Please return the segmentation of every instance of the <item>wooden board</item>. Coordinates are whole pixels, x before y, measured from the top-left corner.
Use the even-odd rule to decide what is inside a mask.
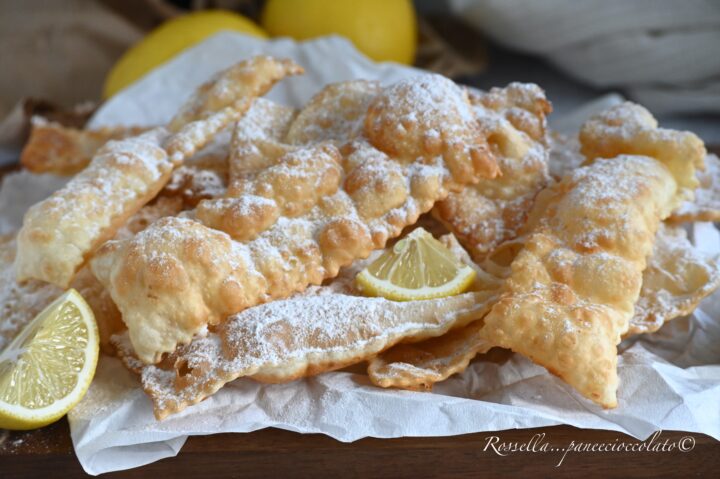
[[[364,439],[346,445],[324,435],[305,435],[273,429],[244,434],[223,434],[190,438],[178,456],[132,470],[104,475],[113,478],[215,478],[232,477],[265,479],[279,477],[384,477],[393,478],[456,477],[460,478],[499,477],[611,477],[619,474],[623,477],[668,477],[675,474],[681,477],[714,477],[720,469],[720,442],[703,435],[664,431],[653,444],[672,443],[695,444],[691,451],[652,452],[568,452],[561,466],[555,467],[564,455],[560,449],[569,447],[571,443],[636,444],[641,442],[623,434],[609,431],[582,430],[567,426],[543,428],[472,434],[451,437],[384,439]],[[85,477],[84,473],[74,455],[65,419],[58,423],[38,431],[9,433],[0,447],[0,478]],[[535,435],[536,452],[495,453],[493,447],[501,451],[502,443],[528,444]],[[542,444],[553,451],[541,452]]]

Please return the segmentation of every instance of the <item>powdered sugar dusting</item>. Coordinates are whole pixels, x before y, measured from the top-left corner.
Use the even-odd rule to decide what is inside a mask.
[[[53,285],[41,281],[31,280],[20,284],[15,280],[16,273],[13,264],[16,245],[14,240],[7,236],[0,243],[0,306],[0,352],[14,338],[21,329],[58,296],[62,293],[61,289]]]
[[[662,225],[657,234],[654,247],[646,269],[643,273],[643,284],[640,297],[635,306],[635,311],[628,334],[649,333],[657,330],[667,321],[690,313],[702,299],[720,286],[720,257],[698,250],[688,239],[684,228]]]
[[[577,168],[585,161],[585,157],[580,153],[580,144],[576,137],[571,137],[563,135],[559,133],[554,132],[549,135],[550,145],[549,170],[550,175],[557,181],[571,171]]]
[[[672,199],[676,184],[668,171],[652,158],[639,156],[621,156],[611,160],[600,160],[588,167],[584,167],[571,171],[561,182],[574,185],[562,199],[562,205],[557,207],[561,215],[558,219],[570,230],[578,233],[569,241],[586,250],[594,250],[609,242],[623,249],[633,247],[633,243],[639,239],[633,235],[640,234],[644,225],[639,227],[645,220],[640,215],[662,216],[668,214],[669,201],[661,204],[638,202],[639,195]],[[656,211],[644,211],[647,207],[659,209]]]
[[[249,143],[254,141],[283,138],[286,134],[292,120],[297,113],[294,109],[271,101],[263,98],[257,98],[244,117],[239,120],[236,126],[234,135],[236,139]]]
[[[229,318],[218,330],[183,347],[175,355],[174,365],[181,368],[182,388],[176,388],[175,373],[156,366],[146,366],[131,362],[131,366],[141,369],[143,385],[150,394],[158,409],[171,411],[181,405],[198,401],[232,379],[242,376],[249,376],[286,381],[303,373],[309,368],[335,368],[358,361],[391,346],[404,338],[426,338],[440,335],[453,325],[464,324],[475,318],[476,300],[473,293],[443,299],[398,303],[379,298],[368,298],[337,293],[319,288],[314,291],[251,308]],[[124,357],[130,344],[118,337],[117,341]]]
[[[720,221],[720,160],[717,155],[710,154],[705,157],[705,171],[698,171],[697,175],[700,185],[695,191],[695,198],[693,202],[687,201],[682,203],[678,209],[673,213],[673,220],[678,221]]]
[[[90,165],[48,198],[31,207],[27,213],[19,237],[16,267],[20,279],[34,278],[43,279],[58,285],[67,285],[79,266],[84,262],[87,254],[97,247],[97,242],[110,233],[116,222],[134,208],[138,209],[154,196],[163,177],[170,174],[173,166],[168,160],[166,152],[160,146],[169,133],[163,128],[156,128],[137,137],[109,142],[99,150]]]
[[[454,82],[438,74],[431,74],[400,81],[390,88],[403,91],[403,95],[393,95],[387,106],[391,111],[405,112],[400,118],[396,128],[403,130],[403,123],[433,124],[439,111],[447,115],[457,115],[461,123],[466,125],[474,122],[475,118],[466,94],[459,96],[457,92],[458,87]],[[452,127],[454,124],[445,124],[444,127]]]
[[[330,141],[342,144],[362,135],[367,108],[380,91],[379,83],[360,80],[328,85],[311,99],[294,122],[287,136],[288,142],[293,144],[306,143],[312,141]]]

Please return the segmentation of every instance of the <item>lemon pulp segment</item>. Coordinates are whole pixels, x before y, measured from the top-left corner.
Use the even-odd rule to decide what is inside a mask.
[[[422,228],[418,228],[409,235],[384,252],[370,265],[358,274],[356,281],[361,290],[370,295],[383,297],[394,300],[412,300],[436,298],[454,295],[466,291],[476,276],[473,269],[457,260],[449,250],[429,233]]]

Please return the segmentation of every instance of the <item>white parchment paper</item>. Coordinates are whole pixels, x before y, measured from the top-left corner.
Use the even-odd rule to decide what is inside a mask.
[[[150,400],[142,393],[137,379],[114,358],[102,357],[88,396],[68,415],[76,455],[89,474],[132,468],[177,454],[189,435],[255,431],[269,426],[305,433],[323,433],[342,441],[353,441],[363,437],[440,436],[486,431],[568,424],[583,428],[618,430],[642,439],[659,429],[706,433],[720,440],[720,293],[706,300],[693,316],[675,320],[656,333],[621,344],[619,408],[607,411],[578,396],[570,387],[524,357],[509,353],[494,360],[475,360],[465,372],[437,385],[432,393],[385,390],[372,386],[365,375],[339,371],[281,385],[262,385],[246,378],[234,381],[203,402],[160,422],[154,419]],[[299,44],[285,39],[267,42],[235,34],[224,33],[214,37],[158,69],[108,102],[93,118],[91,126],[118,124],[158,124],[166,122],[193,89],[216,71],[249,56],[262,53],[293,58],[308,70],[305,76],[284,81],[271,92],[271,98],[299,106],[326,83],[359,77],[391,82],[420,71],[393,64],[374,64],[356,51],[347,41],[334,37]],[[19,212],[57,187],[59,182],[23,173],[8,176],[0,193],[0,229],[8,230],[18,226]],[[720,236],[711,224],[694,224],[692,239],[706,251],[720,252]],[[614,95],[557,124],[562,130],[571,131],[591,111],[619,100]]]

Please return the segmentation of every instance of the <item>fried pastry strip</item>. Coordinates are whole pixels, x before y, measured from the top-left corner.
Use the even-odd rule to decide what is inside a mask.
[[[623,338],[634,334],[652,333],[670,320],[692,313],[702,299],[709,295],[720,286],[720,263],[717,258],[697,250],[687,239],[683,228],[661,225],[657,233],[652,255],[648,260],[648,267],[643,271],[642,288],[626,333]],[[417,390],[431,389],[432,385],[464,370],[474,357],[485,352],[492,346],[483,335],[482,328],[484,323],[480,320],[436,338],[409,345],[398,344],[369,361],[368,374],[371,381],[378,386]],[[489,286],[502,282],[502,274],[497,283],[485,280]],[[489,277],[486,273],[478,277]]]
[[[55,122],[49,122],[35,116],[32,121],[32,129],[28,141],[23,149],[20,160],[21,165],[34,173],[50,173],[58,175],[73,175],[85,168],[101,147],[110,140],[117,140],[139,135],[148,129],[139,127],[109,127],[92,130],[84,130],[65,127]]]
[[[454,374],[464,371],[475,356],[486,352],[494,346],[484,338],[480,332],[484,325],[483,320],[477,320],[464,327],[453,330],[442,336],[411,344],[399,344],[372,358],[369,362],[367,372],[371,382],[380,387],[391,387],[412,390],[431,390],[434,383],[442,381]]]
[[[625,336],[636,334],[651,333],[658,330],[662,325],[671,320],[692,313],[700,302],[720,286],[720,257],[699,251],[688,239],[684,228],[662,225],[658,232],[652,255],[649,259],[647,268],[643,273],[643,281],[639,299],[635,307],[635,312]]]
[[[339,268],[382,247],[450,191],[479,178],[497,174],[497,165],[487,151],[485,140],[474,119],[466,93],[450,81],[434,74],[400,82],[384,90],[371,103],[363,120],[363,136],[342,146],[342,176],[336,193],[314,199],[318,203],[300,216],[281,216],[254,238],[244,243],[191,218],[172,218],[161,220],[129,241],[107,243],[92,261],[93,272],[111,293],[128,327],[131,341],[139,358],[148,363],[157,362],[162,354],[188,342],[208,325],[218,324],[230,315],[271,299],[281,298],[337,275]],[[302,199],[315,193],[303,192]],[[336,147],[327,143],[328,152]]]
[[[201,200],[222,196],[226,193],[229,173],[229,156],[230,148],[229,141],[221,141],[211,146],[207,147],[192,157],[185,160],[183,164],[174,170],[168,182],[158,196],[165,197],[177,197],[182,199],[185,205],[189,208],[195,207]]]
[[[114,349],[110,343],[111,336],[125,329],[120,313],[108,292],[96,278],[91,271],[88,265],[84,265],[77,273],[70,286],[78,291],[87,302],[93,311],[98,326],[101,348],[107,354],[114,354]],[[143,207],[128,220],[116,233],[115,239],[129,238],[141,231],[160,218],[179,214],[183,209],[184,205],[180,197],[159,197],[153,202]]]
[[[222,194],[213,194],[197,202],[196,216],[209,226],[213,225],[230,233],[235,232],[234,237],[239,238],[253,236],[260,231],[249,224],[243,225],[239,223],[244,219],[253,220],[255,224],[262,223],[262,219],[252,216],[259,213],[248,201],[241,198],[245,189],[264,189],[265,194],[262,198],[253,197],[261,202],[266,198],[265,211],[278,212],[271,195],[275,188],[291,188],[293,182],[285,178],[263,178],[261,173],[264,169],[277,165],[279,159],[290,152],[290,148],[281,142],[297,112],[293,109],[259,97],[248,112],[235,126],[229,152],[227,182],[229,186]],[[261,183],[266,180],[271,180],[266,188]],[[273,184],[283,179],[282,184]],[[289,167],[288,172],[293,168]]]
[[[290,144],[299,145],[320,142],[329,142],[339,146],[363,135],[363,122],[370,104],[382,91],[379,83],[375,81],[361,80],[353,80],[328,85],[319,92],[305,105],[291,124],[284,141]]]
[[[720,161],[716,155],[710,153],[704,158],[705,169],[696,171],[697,180],[694,201],[684,200],[667,221],[678,223],[701,221],[720,221]],[[610,157],[617,151],[625,151],[630,154],[646,154],[652,156],[661,150],[666,154],[673,154],[673,148],[678,156],[697,156],[697,151],[705,151],[703,146],[697,139],[687,138],[684,144],[666,145],[660,142],[651,147],[652,135],[658,136],[658,133],[648,133],[635,144],[630,144],[629,139],[618,141],[619,129],[616,127],[624,121],[617,113],[611,135],[601,142],[598,137],[602,133],[585,130],[581,135],[588,142],[599,141],[599,145],[590,149],[586,146],[583,151],[591,155],[591,160],[597,156]],[[577,139],[567,137],[554,132],[550,137],[551,141],[550,172],[553,177],[558,180],[565,174],[587,162],[580,152],[581,148]],[[625,115],[644,115],[642,107],[625,107]],[[693,182],[687,182],[688,188],[692,189]],[[605,134],[610,132],[606,126]],[[625,134],[631,134],[626,128]]]
[[[480,261],[500,243],[515,236],[523,224],[537,194],[548,182],[548,149],[546,143],[546,116],[552,109],[542,90],[534,84],[513,83],[502,89],[494,88],[488,92],[471,96],[477,121],[486,133],[491,150],[498,160],[502,175],[494,179],[485,179],[458,192],[452,193],[433,209],[433,215],[447,226],[469,251],[476,261]]]
[[[704,171],[706,151],[702,140],[692,133],[659,128],[656,119],[643,106],[630,102],[625,102],[608,109],[602,113],[591,118],[582,126],[579,136],[581,147],[580,151],[586,158],[586,164],[598,158],[613,158],[619,155],[640,155],[655,158],[665,166],[676,179],[679,189],[674,209],[684,200],[693,201],[695,189],[700,185],[696,175],[697,170]]]
[[[16,265],[18,280],[41,279],[63,287],[67,286],[74,275],[100,244],[109,239],[126,220],[154,197],[167,182],[173,170],[187,157],[206,144],[212,136],[244,113],[254,98],[270,89],[274,83],[285,75],[299,73],[301,68],[287,60],[278,61],[265,57],[259,57],[234,66],[218,75],[201,87],[171,123],[170,130],[160,127],[133,138],[110,142],[100,149],[89,166],[72,179],[66,186],[32,207],[27,213],[21,230]]]
[[[705,160],[705,171],[697,171],[699,185],[695,192],[695,197],[694,201],[686,201],[673,213],[669,220],[673,222],[682,222],[709,221],[716,222],[720,221],[720,160],[717,155],[712,154],[708,154]]]
[[[299,112],[293,108],[273,102],[260,97],[253,105],[245,116],[237,123],[233,133],[229,154],[229,183],[245,179],[245,175],[249,173],[256,173],[274,164],[283,155],[289,151],[288,145],[284,144],[284,140],[290,127]]]
[[[251,240],[274,224],[281,217],[295,217],[310,212],[323,197],[333,195],[339,189],[342,176],[340,152],[331,144],[315,144],[289,151],[278,159],[273,165],[254,173],[246,173],[232,182],[227,195],[223,198],[205,200],[199,203],[195,213],[198,220],[209,227],[227,232],[235,239],[241,241]]]
[[[691,198],[695,182],[695,167],[703,165],[704,149],[701,141],[690,133],[659,129],[651,115],[639,106],[626,103],[594,117],[585,124],[581,136],[584,151],[592,158],[610,156],[574,171],[540,193],[527,223],[528,236],[523,248],[515,258],[501,298],[485,318],[484,336],[492,343],[523,354],[563,379],[586,397],[607,408],[616,407],[617,371],[617,344],[628,329],[641,288],[642,277],[658,226],[683,199]],[[651,154],[655,157],[624,155],[626,148],[636,154]]]
[[[197,206],[196,217],[207,226],[227,232],[236,240],[244,241],[251,240],[274,224],[280,216],[296,217],[311,210],[322,197],[334,194],[341,187],[340,182],[343,175],[341,153],[336,149],[362,133],[362,121],[371,101],[380,91],[377,83],[359,80],[332,84],[322,90],[302,109],[294,120],[289,109],[267,102],[257,104],[237,126],[233,140],[231,162],[231,180],[226,197],[204,201]]]
[[[460,327],[477,318],[487,310],[487,293],[469,293],[452,297],[425,301],[399,302],[326,292],[321,287],[317,294],[298,296],[253,307],[229,318],[204,338],[197,338],[189,345],[180,347],[175,353],[158,365],[145,365],[132,357],[132,347],[127,341],[119,340],[120,355],[130,368],[140,372],[143,387],[153,401],[156,418],[161,419],[211,395],[225,384],[239,377],[249,376],[263,382],[279,383],[340,368],[363,361],[401,341],[417,341],[443,334],[453,327]]]
[[[258,56],[249,60],[240,62],[216,74],[211,80],[200,86],[194,95],[184,105],[168,125],[168,129],[175,134],[167,140],[165,147],[171,159],[177,163],[190,156],[204,146],[218,133],[231,123],[239,120],[250,107],[255,99],[267,93],[274,84],[287,76],[298,75],[304,72],[302,68],[289,59],[277,59],[266,56]]]
[[[78,174],[64,187],[54,193],[48,198],[32,206],[25,215],[22,228],[18,235],[18,248],[16,262],[18,281],[41,279],[62,287],[67,287],[88,256],[101,244],[112,237],[120,226],[133,214],[157,194],[169,177],[173,167],[161,145],[169,133],[160,127],[136,137],[107,143],[93,159],[92,164]]]

